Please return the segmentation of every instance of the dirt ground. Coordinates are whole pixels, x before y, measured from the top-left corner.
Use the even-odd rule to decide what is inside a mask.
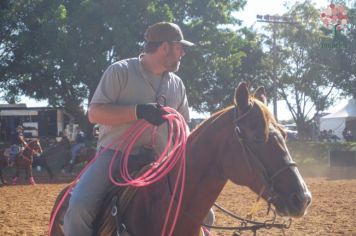
[[[348,236],[356,234],[356,169],[349,169],[347,170],[338,170],[339,173],[330,173],[326,176],[305,177],[307,184],[313,195],[313,202],[306,216],[302,218],[293,220],[290,228],[285,230],[285,235],[296,236],[316,235],[321,236],[330,235],[344,235]],[[53,181],[44,176],[40,176],[36,178],[38,184],[35,186],[29,186],[27,182],[23,182],[16,186],[4,186],[0,187],[0,236],[15,236],[19,235],[32,236],[41,236],[47,234],[50,213],[55,199],[60,190],[66,185],[70,178],[63,176],[57,176],[57,179]],[[251,208],[256,196],[247,189],[228,183],[218,200],[218,203],[232,212],[241,216],[245,216]],[[217,218],[216,225],[233,226],[239,226],[238,222],[216,210]],[[270,229],[268,230],[258,231],[257,235],[283,235],[282,231],[278,229]],[[226,236],[230,236],[234,235],[234,231],[228,231],[214,230],[212,235]],[[260,211],[257,215],[257,220],[266,220],[265,213],[266,209]],[[244,232],[240,235],[253,235],[253,232]]]

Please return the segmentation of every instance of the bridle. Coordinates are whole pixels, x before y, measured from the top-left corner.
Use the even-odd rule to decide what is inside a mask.
[[[258,171],[258,175],[260,176],[264,183],[263,187],[260,189],[258,197],[253,208],[254,209],[262,195],[265,191],[267,195],[267,205],[268,203],[267,215],[269,214],[274,197],[275,198],[279,196],[274,187],[274,179],[285,171],[293,167],[296,167],[296,163],[290,160],[286,160],[286,164],[272,174],[270,174],[258,155],[252,147],[251,142],[246,139],[246,135],[242,132],[239,125],[239,121],[246,117],[253,109],[256,103],[252,102],[250,105],[248,110],[239,116],[238,115],[238,109],[236,104],[234,108],[234,114],[233,120],[234,130],[234,135],[238,140],[242,147],[244,153],[242,155],[244,160],[248,165],[250,171]],[[257,231],[263,228],[268,229],[273,228],[280,229],[283,235],[285,235],[284,229],[288,229],[291,225],[293,219],[290,219],[281,223],[276,222],[276,214],[275,210],[272,210],[273,214],[273,218],[264,222],[261,222],[252,220],[252,216],[251,212],[244,218],[238,216],[220,206],[214,202],[214,206],[229,216],[242,222],[240,226],[220,226],[201,224],[205,227],[213,229],[228,230],[234,230],[234,236],[239,236],[242,231],[252,231],[254,236],[257,236]]]
[[[241,115],[242,116],[238,116],[238,109],[236,104],[234,110],[234,117],[233,121],[235,137],[237,138],[243,149],[246,155],[242,155],[244,159],[248,164],[250,171],[257,170],[261,178],[264,182],[264,186],[260,191],[259,196],[260,198],[265,191],[268,195],[267,202],[269,206],[269,210],[273,199],[275,199],[279,195],[276,191],[274,187],[274,179],[282,173],[287,170],[293,167],[297,166],[295,162],[290,160],[286,160],[286,164],[272,174],[270,174],[265,166],[259,157],[259,155],[254,152],[251,143],[245,137],[245,136],[241,130],[238,123],[252,111],[256,103],[253,101],[248,110]]]

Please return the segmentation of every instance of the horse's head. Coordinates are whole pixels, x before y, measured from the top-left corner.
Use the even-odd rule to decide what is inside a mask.
[[[28,143],[27,147],[25,148],[28,148],[31,153],[37,155],[35,154],[39,155],[42,154],[42,149],[39,139],[35,139],[29,142]]]
[[[224,159],[223,168],[223,172],[229,179],[238,184],[245,185],[261,196],[270,203],[274,205],[278,214],[282,216],[300,217],[304,215],[311,202],[311,194],[306,185],[289,153],[286,143],[286,133],[275,120],[273,116],[266,106],[266,98],[264,90],[261,86],[252,97],[245,83],[241,83],[236,90],[235,97],[235,105],[230,111],[234,113],[233,126],[233,142],[230,146],[230,151]],[[241,152],[241,148],[244,166],[241,166],[241,161],[236,160],[236,153]]]

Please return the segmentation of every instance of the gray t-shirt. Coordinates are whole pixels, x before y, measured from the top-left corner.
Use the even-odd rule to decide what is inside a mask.
[[[166,99],[166,105],[177,110],[185,119],[188,123],[189,117],[188,103],[185,88],[181,79],[173,73],[165,73],[161,76],[156,76],[143,68],[139,58],[132,58],[117,62],[108,67],[104,73],[90,103],[91,104],[106,104],[131,105],[156,102],[157,97],[163,95]],[[113,142],[118,141],[125,131],[129,129],[136,121],[114,126],[104,125],[100,125],[100,131],[98,141],[98,147],[105,147]],[[166,144],[168,132],[168,126],[164,124],[158,127],[153,148],[159,153],[162,151]],[[134,146],[133,153],[137,152],[138,148],[144,145],[150,147],[152,143],[151,136],[151,129],[147,129],[136,142]],[[110,148],[115,149],[118,145],[117,143]]]

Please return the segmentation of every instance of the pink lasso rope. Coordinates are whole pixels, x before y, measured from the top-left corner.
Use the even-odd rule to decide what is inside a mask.
[[[179,161],[179,171],[167,212],[165,221],[161,235],[164,236],[167,229],[170,216],[173,207],[174,197],[178,190],[179,185],[180,187],[180,192],[176,211],[172,223],[171,228],[168,235],[172,235],[179,213],[182,199],[185,179],[185,154],[187,137],[186,122],[180,113],[173,109],[165,106],[163,109],[170,113],[164,116],[168,123],[169,129],[169,133],[166,147],[165,148],[157,160],[148,171],[135,179],[129,174],[128,167],[128,161],[131,150],[134,144],[146,129],[151,128],[152,130],[152,140],[155,140],[156,127],[143,120],[137,122],[129,129],[119,139],[115,140],[106,147],[96,154],[94,158],[86,165],[66,191],[54,212],[50,221],[48,235],[51,236],[51,233],[55,218],[64,201],[79,179],[89,166],[105,151],[115,144],[120,143],[118,147],[116,148],[109,167],[109,177],[113,184],[117,186],[129,186],[142,187],[147,186],[160,180],[168,174],[175,166]],[[122,159],[120,169],[120,175],[124,182],[117,182],[112,176],[112,171],[114,160],[121,149],[122,151]]]

